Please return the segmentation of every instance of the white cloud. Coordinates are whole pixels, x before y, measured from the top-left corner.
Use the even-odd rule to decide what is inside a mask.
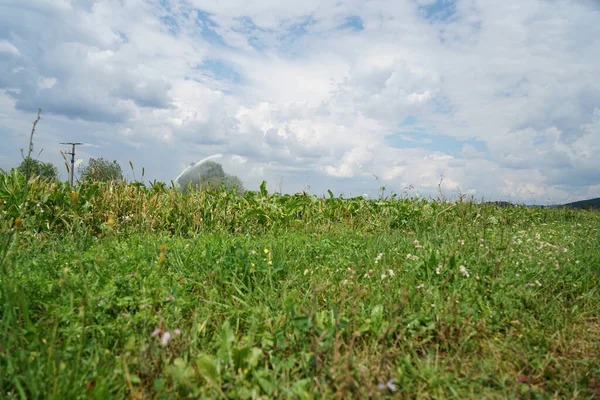
[[[467,143],[465,143],[462,148],[460,155],[464,158],[468,159],[477,158],[482,158],[486,155],[483,152],[477,151],[475,147]]]
[[[21,56],[19,51],[13,44],[6,40],[0,40],[0,53],[2,53],[9,54],[13,56],[17,57]]]
[[[38,80],[38,89],[41,90],[51,89],[58,81],[56,78],[50,77],[39,77]]]
[[[457,0],[451,7],[428,21],[427,10],[434,10],[440,3],[428,0],[317,1],[285,2],[272,0],[240,1],[73,1],[9,0],[0,5],[0,104],[5,105],[0,132],[10,138],[6,151],[20,147],[32,114],[40,106],[44,111],[39,136],[47,154],[66,135],[103,147],[82,149],[82,156],[103,156],[145,165],[148,178],[173,179],[182,167],[212,153],[224,153],[224,165],[254,188],[265,178],[273,185],[284,175],[287,190],[302,190],[310,184],[312,190],[363,193],[384,184],[399,192],[412,183],[420,193],[435,195],[442,176],[442,189],[487,197],[539,202],[571,200],[596,193],[600,164],[595,156],[600,150],[600,89],[595,78],[600,75],[600,8],[593,1],[569,2]],[[409,148],[394,148],[390,137],[402,138]],[[8,168],[17,158],[2,158],[0,167]]]

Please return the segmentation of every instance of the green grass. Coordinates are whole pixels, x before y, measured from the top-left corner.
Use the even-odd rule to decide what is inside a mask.
[[[499,208],[467,202],[449,203],[393,198],[382,200],[319,198],[308,195],[282,196],[258,192],[239,197],[222,192],[181,194],[168,189],[95,184],[76,188],[4,175],[0,181],[0,261],[1,265],[0,328],[0,397],[5,398],[321,398],[592,398],[600,394],[600,294],[597,286],[600,274],[600,213],[562,209]]]

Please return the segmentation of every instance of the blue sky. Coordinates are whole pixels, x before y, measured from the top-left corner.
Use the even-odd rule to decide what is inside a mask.
[[[309,189],[314,193],[377,194],[380,185],[401,194],[408,185],[422,196],[436,196],[440,179],[447,195],[469,194],[477,198],[553,203],[600,196],[599,160],[600,134],[600,4],[592,0],[574,1],[401,0],[377,1],[307,0],[299,3],[271,0],[207,2],[203,0],[6,0],[0,4],[0,132],[4,145],[0,151],[0,168],[17,166],[38,106],[44,110],[36,135],[36,150],[44,149],[39,158],[63,168],[60,141],[83,141],[78,155],[86,162],[91,156],[118,160],[127,171],[129,161],[146,171],[146,178],[170,181],[189,163],[219,152],[226,171],[237,175],[253,190],[265,179],[271,190],[297,191]]]

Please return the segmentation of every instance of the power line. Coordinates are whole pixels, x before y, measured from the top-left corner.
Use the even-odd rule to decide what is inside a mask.
[[[71,155],[71,159],[70,178],[70,183],[72,187],[74,183],[74,173],[75,153],[75,149],[77,145],[83,145],[83,143],[79,142],[62,142],[59,144],[69,145],[73,146],[72,147],[71,153],[67,152],[64,154]]]

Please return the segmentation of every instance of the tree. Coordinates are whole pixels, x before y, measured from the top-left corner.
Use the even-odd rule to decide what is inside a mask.
[[[81,180],[107,181],[114,180],[120,180],[123,176],[121,167],[116,160],[110,162],[102,158],[95,159],[91,157],[87,166],[80,166],[78,170]]]
[[[57,179],[57,169],[52,163],[48,162],[42,162],[38,160],[34,159],[30,157],[26,157],[17,168],[17,169],[28,178],[33,175],[34,176],[38,176],[44,179]]]
[[[45,163],[31,157],[33,150],[33,139],[36,127],[41,118],[41,109],[38,109],[37,118],[33,121],[33,125],[30,136],[28,149],[26,157],[22,148],[21,153],[23,160],[16,169],[28,178],[32,176],[38,176],[44,179],[56,179],[57,175],[57,168],[51,163]]]
[[[245,190],[242,180],[238,177],[233,175],[226,174],[226,175],[222,181],[227,191],[235,190],[236,193],[240,196],[244,194]]]
[[[177,182],[183,192],[187,192],[190,183],[193,188],[204,190],[211,190],[220,189],[223,183],[226,190],[235,190],[237,194],[243,194],[245,190],[241,179],[236,176],[230,175],[225,173],[221,164],[214,161],[206,161],[199,165],[191,164],[181,175]]]

